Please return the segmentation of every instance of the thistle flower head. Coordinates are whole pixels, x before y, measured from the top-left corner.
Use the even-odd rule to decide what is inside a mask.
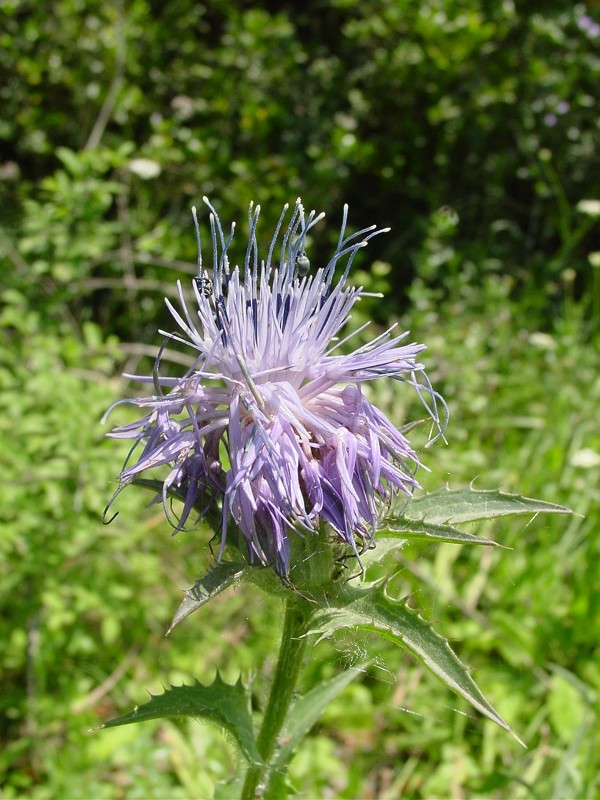
[[[151,376],[127,376],[154,386],[155,396],[123,400],[146,410],[137,422],[116,428],[109,436],[134,439],[140,450],[136,463],[123,467],[117,492],[155,467],[169,467],[161,485],[164,510],[176,533],[214,508],[220,513],[221,554],[232,523],[243,534],[250,562],[273,566],[282,577],[290,571],[290,537],[313,534],[324,524],[357,554],[373,541],[381,506],[398,492],[410,497],[418,485],[414,473],[421,462],[407,439],[363,393],[363,383],[387,376],[413,386],[440,432],[438,400],[417,357],[425,346],[406,342],[407,333],[395,334],[393,327],[370,343],[344,354],[338,335],[363,292],[347,282],[355,253],[383,230],[374,226],[346,236],[346,207],[336,250],[327,265],[311,270],[305,250],[309,231],[324,215],[305,214],[299,199],[286,226],[288,207],[284,207],[266,256],[260,256],[256,230],[261,207],[249,206],[250,233],[243,266],[231,266],[228,255],[235,228],[226,235],[216,212],[205,197],[210,213],[212,264],[203,263],[200,229],[193,209],[198,242],[198,275],[193,281],[194,307],[192,311],[178,282],[179,309],[165,301],[179,329],[177,333],[164,333],[166,343],[174,340],[191,348],[190,366],[181,378],[160,376],[161,347]],[[168,497],[176,489],[184,504],[175,518]],[[342,275],[334,279],[340,262]]]

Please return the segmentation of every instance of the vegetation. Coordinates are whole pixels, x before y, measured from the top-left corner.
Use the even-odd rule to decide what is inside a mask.
[[[93,0],[57,0],[48,6],[13,0],[0,8],[0,95],[2,99],[0,182],[0,470],[4,478],[0,507],[0,743],[2,798],[209,798],[234,769],[235,750],[213,726],[162,720],[89,734],[89,730],[173,683],[212,680],[217,668],[228,683],[270,669],[282,606],[245,585],[220,597],[163,638],[184,591],[211,561],[206,530],[171,538],[161,514],[134,491],[119,498],[120,516],[108,527],[100,519],[127,448],[103,442],[102,412],[124,392],[118,373],[147,371],[166,321],[162,296],[173,294],[176,278],[195,272],[195,243],[189,208],[207,194],[225,219],[243,220],[250,198],[261,204],[266,240],[283,203],[298,196],[336,222],[317,231],[309,253],[313,264],[324,258],[346,201],[352,225],[391,225],[391,235],[376,238],[356,265],[354,279],[386,298],[363,302],[355,325],[372,318],[375,329],[396,320],[427,346],[429,375],[452,409],[447,443],[423,453],[432,473],[420,475],[423,485],[499,487],[572,507],[574,517],[496,522],[478,530],[511,548],[484,552],[455,545],[414,545],[403,551],[394,585],[449,638],[501,715],[528,745],[528,751],[468,709],[420,667],[377,639],[367,641],[377,661],[333,702],[292,763],[292,780],[304,796],[373,797],[593,798],[600,792],[598,693],[600,689],[600,374],[600,272],[597,170],[598,123],[593,100],[600,63],[592,48],[600,33],[585,4],[390,0],[307,2],[299,12],[292,3],[100,3]],[[343,664],[362,664],[366,641],[340,638],[335,647],[323,641],[311,652],[307,681],[331,678]],[[395,386],[382,386],[376,399],[399,424],[410,410]]]

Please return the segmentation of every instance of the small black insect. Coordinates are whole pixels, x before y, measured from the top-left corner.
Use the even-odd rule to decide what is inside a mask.
[[[206,277],[195,277],[194,281],[199,292],[206,298],[210,297],[213,291],[213,283],[211,279]]]
[[[310,262],[308,258],[304,252],[297,254],[295,263],[297,271],[298,276],[301,278],[305,277],[308,273],[310,269]]]

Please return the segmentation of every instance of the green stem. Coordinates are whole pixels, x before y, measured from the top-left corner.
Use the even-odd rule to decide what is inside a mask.
[[[295,596],[286,600],[285,617],[278,659],[267,705],[257,743],[258,749],[265,763],[264,766],[253,766],[248,769],[241,795],[241,800],[256,800],[258,787],[268,779],[270,764],[276,749],[277,741],[284,723],[300,673],[307,638],[302,636],[306,619],[310,609],[307,602]]]

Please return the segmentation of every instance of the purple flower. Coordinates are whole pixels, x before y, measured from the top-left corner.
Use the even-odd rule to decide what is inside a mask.
[[[425,345],[404,342],[408,333],[396,334],[393,328],[346,355],[341,348],[350,338],[337,339],[353,306],[365,292],[346,283],[356,252],[382,231],[374,226],[346,236],[347,206],[335,252],[327,265],[312,272],[305,251],[307,234],[323,216],[311,212],[306,219],[299,200],[284,233],[285,205],[265,259],[260,258],[256,232],[260,206],[249,208],[250,235],[243,267],[231,267],[227,254],[234,234],[234,224],[227,238],[212,205],[204,198],[211,211],[212,265],[208,270],[203,264],[198,222],[193,208],[199,249],[198,277],[193,280],[194,315],[178,282],[180,309],[165,301],[181,332],[165,333],[166,341],[182,342],[193,350],[188,371],[179,379],[159,375],[161,347],[152,376],[127,376],[155,386],[155,395],[117,402],[133,404],[148,411],[138,422],[116,428],[109,436],[135,439],[141,450],[137,462],[123,468],[117,492],[154,467],[170,467],[161,484],[164,510],[176,532],[215,508],[220,516],[222,554],[228,528],[233,522],[243,534],[250,562],[272,566],[284,577],[290,568],[290,536],[313,534],[323,523],[357,554],[372,543],[382,505],[398,492],[410,497],[418,486],[414,472],[421,462],[407,439],[363,393],[362,384],[385,376],[413,386],[440,432],[438,400],[417,357]],[[167,497],[176,489],[184,504],[176,519]],[[340,279],[334,282],[334,272],[339,261],[345,264]]]

